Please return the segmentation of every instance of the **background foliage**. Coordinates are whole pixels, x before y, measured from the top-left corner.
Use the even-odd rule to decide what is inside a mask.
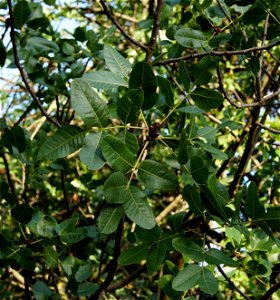
[[[41,1],[9,1],[0,1],[1,39],[0,47],[1,81],[1,113],[0,170],[1,174],[0,299],[271,299],[279,299],[280,195],[279,160],[280,130],[279,107],[279,38],[280,2],[269,0],[228,0],[70,1],[47,0]]]

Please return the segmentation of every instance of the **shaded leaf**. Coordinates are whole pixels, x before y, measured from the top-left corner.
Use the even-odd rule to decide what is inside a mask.
[[[31,13],[30,6],[29,8],[29,3],[26,1],[20,1],[15,4],[13,9],[14,17],[14,27],[17,29],[21,29],[21,28],[26,22]]]
[[[279,223],[280,217],[280,207],[272,207],[267,209],[265,215],[260,219],[262,220],[271,228],[274,230],[279,231],[280,231],[280,221]]]
[[[147,267],[148,273],[152,274],[158,270],[163,261],[164,260],[167,249],[167,247],[165,243],[163,242],[159,242],[151,248],[147,257]]]
[[[44,252],[46,259],[46,266],[48,269],[52,268],[56,268],[58,264],[58,254],[53,247],[54,246],[47,246],[46,248],[45,246]]]
[[[45,300],[49,298],[52,294],[52,292],[49,288],[45,283],[40,281],[36,281],[36,283],[32,286],[32,290],[34,295],[36,299],[37,300]]]
[[[162,289],[164,293],[172,299],[176,300],[180,300],[182,297],[182,293],[179,292],[174,290],[172,287],[172,282],[174,277],[172,275],[168,274],[160,277],[159,281],[159,285],[161,289]]]
[[[203,292],[204,292],[212,296],[216,294],[218,290],[218,283],[216,279],[210,270],[204,269],[202,271],[201,277],[198,282],[199,286]]]
[[[104,166],[105,162],[102,155],[101,151],[100,142],[102,138],[102,132],[95,132],[97,133],[92,133],[86,136],[84,140],[84,145],[81,149],[79,156],[81,161],[87,166],[89,170],[98,170],[102,168]]]
[[[200,266],[192,264],[187,266],[176,275],[172,283],[172,288],[176,290],[177,291],[186,291],[196,285],[201,276],[201,270],[202,270]]]
[[[215,48],[219,47],[219,46],[224,44],[230,40],[231,40],[232,36],[231,34],[222,32],[217,35],[211,36],[213,37],[209,40],[208,44],[211,48]]]
[[[112,233],[112,232],[116,231],[117,228],[120,221],[123,216],[123,210],[122,206],[118,206],[114,207],[107,207],[103,208],[98,219],[98,226],[101,232],[101,233],[108,234]]]
[[[175,249],[180,252],[184,255],[186,255],[196,262],[199,262],[204,261],[205,255],[205,251],[204,253],[203,248],[194,242],[186,238],[177,237],[172,240],[172,244]]]
[[[205,256],[205,260],[207,263],[215,265],[224,264],[231,267],[237,267],[238,265],[238,263],[232,259],[220,250],[216,249],[211,249],[207,251]]]
[[[27,224],[32,218],[34,211],[30,206],[24,203],[22,203],[12,208],[11,213],[12,217],[22,224]]]
[[[211,154],[214,158],[222,160],[226,160],[228,157],[228,155],[222,151],[218,149],[213,146],[206,143],[200,141],[196,141],[195,143],[200,146],[207,152]]]
[[[173,92],[171,86],[171,84],[169,80],[164,78],[160,76],[157,76],[157,79],[160,90],[163,95],[164,95],[166,104],[169,106],[173,106],[174,102],[174,97]]]
[[[205,165],[205,161],[200,157],[196,155],[192,156],[190,161],[191,167],[191,173],[193,178],[196,182],[200,184],[204,184],[207,181],[209,173],[208,167]]]
[[[187,147],[189,146],[189,142],[187,138],[186,131],[186,129],[184,128],[181,133],[179,146],[178,153],[178,162],[182,165],[187,163],[188,159]]]
[[[194,84],[199,85],[205,85],[210,82],[211,79],[215,70],[216,70],[217,64],[211,57],[212,56],[205,56],[207,57],[203,57],[198,63],[194,65],[193,70]]]
[[[62,158],[72,153],[77,150],[82,146],[84,141],[85,131],[77,126],[71,125],[66,125],[59,128],[53,136],[47,138],[41,147],[38,154],[37,159],[40,160],[55,160],[59,158]]]
[[[76,112],[80,115],[86,126],[95,126],[100,128],[104,127],[108,124],[109,118],[108,120],[109,113],[106,102],[102,100],[99,96],[91,87],[88,82],[82,79],[74,79],[71,84],[71,102],[72,106]]]
[[[79,297],[89,297],[93,294],[99,289],[99,285],[96,283],[88,282],[84,282],[86,283],[80,283],[77,292]]]
[[[120,256],[118,258],[118,263],[122,266],[130,265],[133,264],[140,263],[141,261],[146,259],[150,248],[150,245],[140,245],[129,248],[128,250],[122,252]]]
[[[254,220],[254,219],[258,219],[263,217],[262,216],[265,214],[265,210],[264,208],[260,203],[258,197],[258,190],[257,185],[255,182],[251,182],[247,190],[247,193],[245,203],[245,211],[248,216]]]
[[[104,48],[104,52],[103,50],[106,65],[110,70],[112,72],[118,74],[122,76],[126,76],[130,70],[131,68],[131,66],[128,60],[127,60],[116,50],[110,46],[109,45],[105,45]]]
[[[36,225],[36,227],[38,235],[49,238],[53,237],[55,234],[55,227],[57,224],[56,220],[53,217],[49,216],[43,216]]]
[[[206,111],[216,108],[222,104],[224,99],[223,98],[221,94],[216,91],[211,90],[198,87],[200,88],[196,88],[191,94],[192,99],[194,100],[197,106]]]
[[[81,282],[85,280],[91,276],[92,275],[93,267],[91,263],[84,263],[79,266],[77,272],[75,274],[75,278],[77,282]]]
[[[32,55],[39,55],[41,54],[46,55],[50,53],[56,53],[59,51],[59,47],[56,43],[45,38],[36,36],[32,36],[27,39],[26,47],[28,52]]]
[[[187,113],[196,115],[201,114],[205,111],[200,108],[194,105],[190,105],[190,106],[181,107],[176,110],[177,111],[183,113]]]
[[[173,173],[168,170],[165,166],[155,161],[151,160],[145,160],[140,166],[138,173],[139,178],[143,185],[147,188],[152,189],[169,190],[173,190],[177,187],[178,181],[177,176]]]
[[[115,172],[107,179],[104,185],[104,195],[107,202],[116,204],[119,203],[123,203],[126,201],[127,193],[126,189],[127,187],[127,180],[124,174],[120,172]]]
[[[103,155],[105,158],[112,166],[115,170],[120,171],[124,173],[130,171],[128,170],[132,169],[136,161],[136,155],[135,155],[129,150],[128,146],[119,139],[112,136],[107,136],[101,141]]]
[[[206,38],[202,32],[200,31],[188,28],[180,28],[175,34],[175,38],[176,40],[181,46],[186,47],[195,48],[199,48],[203,47],[206,43]]]
[[[188,203],[190,208],[193,212],[194,213],[198,215],[203,215],[203,209],[201,197],[196,188],[191,185],[186,185],[183,190],[182,194],[184,198]]]
[[[98,89],[108,90],[122,86],[124,87],[128,87],[127,83],[120,75],[113,73],[109,71],[97,71],[93,72],[90,72],[85,74],[82,78],[88,82],[90,86],[91,86]]]
[[[139,111],[140,111],[143,103],[144,97],[142,90],[138,89],[132,89],[127,91],[125,95],[120,99],[119,100],[117,104],[117,111],[118,115],[124,123],[125,124],[133,122],[137,120]]]
[[[79,217],[77,213],[74,213],[72,217],[63,221],[55,226],[55,230],[58,235],[65,233],[70,232],[74,229],[79,219]]]
[[[179,77],[186,91],[188,92],[190,88],[190,84],[191,80],[187,69],[186,66],[185,62],[181,61],[179,63]]]
[[[124,210],[128,218],[139,226],[146,229],[150,229],[154,227],[156,225],[156,221],[152,210],[149,204],[148,203],[146,195],[139,188],[132,186],[130,186],[127,190],[127,194],[126,201],[123,205]]]
[[[87,237],[87,229],[84,227],[78,227],[80,228],[76,228],[70,231],[65,232],[60,234],[60,238],[62,243],[69,245],[76,243],[83,239]]]

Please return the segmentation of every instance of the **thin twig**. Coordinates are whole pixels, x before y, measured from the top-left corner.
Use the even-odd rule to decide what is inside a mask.
[[[63,194],[64,199],[66,206],[66,208],[68,216],[70,216],[70,209],[69,202],[68,198],[67,193],[65,182],[65,175],[63,170],[61,170],[60,175],[61,183]]]
[[[269,127],[259,122],[256,122],[256,125],[264,129],[276,134],[280,134],[280,130],[279,130],[272,128]]]
[[[13,50],[14,60],[17,67],[19,71],[26,88],[34,101],[36,105],[44,116],[46,117],[46,119],[57,127],[60,127],[60,124],[50,116],[47,112],[43,107],[40,101],[37,97],[34,91],[30,85],[27,78],[26,74],[20,62],[18,55],[16,42],[15,37],[14,19],[12,7],[12,1],[8,0],[9,13],[10,17],[10,25],[12,46]]]
[[[148,45],[146,57],[146,62],[150,62],[153,54],[154,53],[158,35],[159,34],[160,24],[160,16],[164,5],[163,0],[158,0],[158,1],[154,18],[154,22],[153,26],[152,33],[149,45]]]
[[[280,45],[280,39],[276,41],[269,44],[256,47],[249,48],[241,50],[225,51],[213,51],[197,53],[193,53],[188,55],[170,59],[160,61],[155,64],[156,65],[164,65],[186,60],[191,60],[195,58],[199,58],[204,57],[208,55],[215,56],[224,56],[241,55],[260,51],[269,49],[274,47],[278,45]]]
[[[146,51],[147,51],[147,46],[144,45],[136,40],[127,33],[120,24],[115,18],[108,8],[104,0],[100,0],[100,4],[102,5],[104,12],[106,15],[113,23],[119,30],[126,39],[136,46],[137,46],[142,49]]]

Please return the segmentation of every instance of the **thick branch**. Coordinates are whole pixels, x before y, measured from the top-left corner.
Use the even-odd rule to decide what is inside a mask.
[[[256,47],[248,48],[243,50],[223,51],[213,51],[197,53],[193,53],[185,56],[160,61],[155,65],[164,65],[173,63],[178,62],[184,60],[191,60],[195,58],[200,58],[204,57],[208,55],[215,56],[225,56],[240,55],[250,53],[252,53],[264,50],[269,49],[278,45],[280,45],[280,41],[279,40],[269,44]]]
[[[278,290],[280,289],[280,282],[277,283],[268,290],[259,300],[269,300],[273,293],[274,293]]]
[[[141,43],[136,40],[127,33],[126,32],[120,24],[115,18],[108,8],[104,0],[100,0],[100,4],[102,5],[104,12],[106,15],[113,23],[119,30],[126,39],[136,46],[137,46],[142,49],[146,51],[147,49],[147,47]]]
[[[146,62],[150,62],[152,56],[155,50],[155,48],[160,27],[160,17],[163,6],[164,5],[163,0],[158,0],[154,20],[151,39],[147,49]]]
[[[40,101],[37,97],[35,93],[29,83],[27,77],[18,57],[17,47],[15,37],[14,19],[11,0],[8,0],[9,12],[10,18],[11,38],[13,51],[14,59],[16,65],[19,71],[23,81],[28,91],[35,103],[38,108],[41,112],[46,118],[46,119],[57,127],[60,127],[60,124],[52,118],[51,117],[46,111],[43,107]]]

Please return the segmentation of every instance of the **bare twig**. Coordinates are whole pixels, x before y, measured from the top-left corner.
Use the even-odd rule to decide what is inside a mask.
[[[63,194],[64,199],[65,203],[68,216],[70,216],[70,209],[69,202],[68,198],[67,193],[65,182],[65,175],[63,170],[61,170],[60,175],[61,183]]]
[[[158,1],[154,18],[154,22],[153,26],[152,33],[149,45],[148,45],[146,57],[146,62],[150,62],[153,54],[154,53],[160,26],[160,17],[163,6],[164,5],[163,0],[158,0]]]
[[[46,118],[46,119],[57,127],[60,127],[60,124],[50,116],[47,112],[43,107],[40,101],[37,97],[34,91],[30,85],[27,78],[26,74],[20,62],[18,55],[16,42],[15,37],[14,19],[12,7],[12,1],[8,0],[9,13],[10,17],[10,23],[11,37],[14,59],[16,65],[19,71],[26,88],[31,96],[36,105],[41,112]]]
[[[147,51],[147,47],[141,43],[136,40],[127,33],[120,24],[115,18],[108,8],[104,0],[100,0],[100,4],[102,5],[104,12],[106,15],[113,23],[119,30],[126,39],[136,46],[146,51]]]
[[[2,153],[1,156],[3,160],[5,168],[6,175],[9,187],[10,187],[11,192],[14,196],[17,202],[17,198],[15,189],[14,184],[11,177],[10,170],[7,158],[6,159],[5,153]]]
[[[162,211],[161,212],[156,218],[157,223],[159,223],[171,212],[178,207],[178,205],[182,200],[182,196],[181,194],[179,195]]]
[[[199,58],[204,57],[208,55],[215,56],[226,56],[239,55],[256,52],[269,49],[274,47],[278,45],[280,45],[280,40],[279,40],[269,44],[256,47],[249,48],[241,50],[225,51],[213,51],[197,53],[193,53],[188,55],[170,59],[160,61],[155,64],[156,65],[164,65],[173,63],[178,62],[184,60],[191,60],[195,58]]]
[[[280,134],[280,130],[274,129],[275,128],[271,128],[267,126],[266,126],[263,124],[259,122],[256,122],[256,125],[264,129],[276,134]]]

